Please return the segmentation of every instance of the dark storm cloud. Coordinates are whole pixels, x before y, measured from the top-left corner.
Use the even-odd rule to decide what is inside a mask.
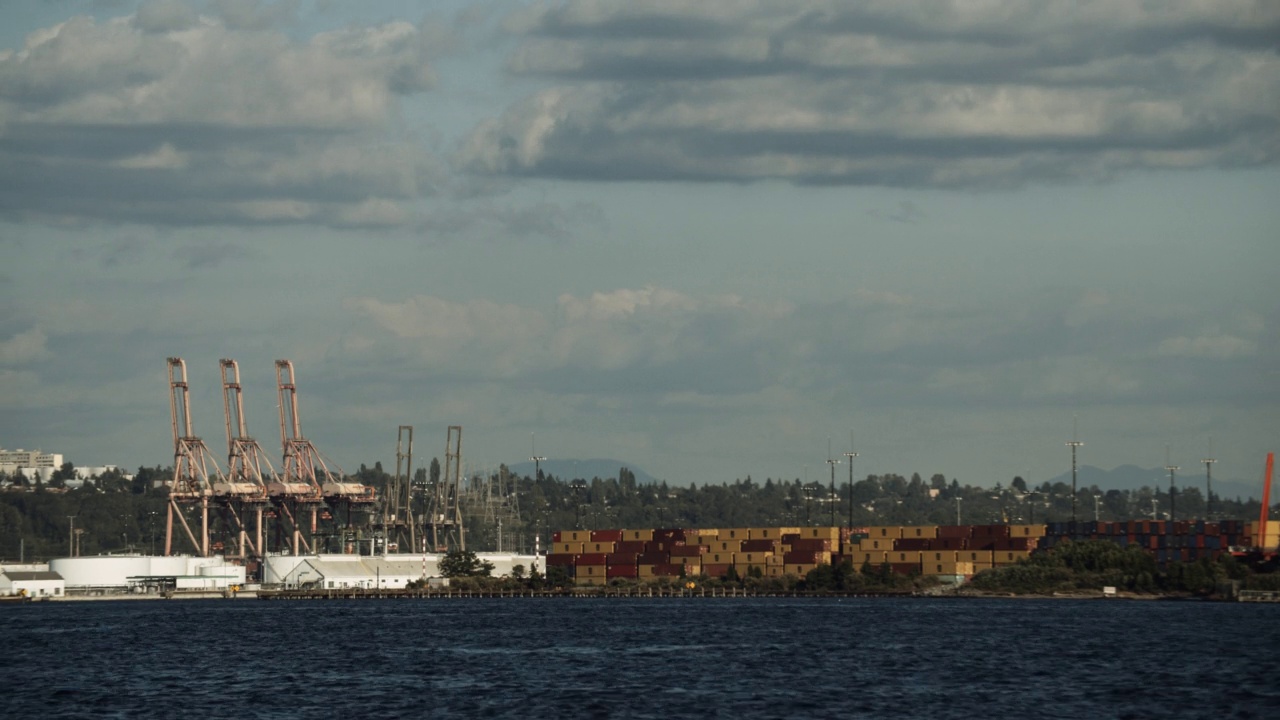
[[[717,5],[712,9],[701,3],[562,3],[518,12],[507,26],[526,41],[509,59],[509,71],[556,83],[478,127],[460,154],[462,165],[482,174],[597,180],[789,181],[809,184],[956,187],[1010,187],[1028,182],[1107,178],[1132,169],[1272,165],[1280,156],[1280,10],[1266,3],[1238,1],[1209,9],[1190,2],[1061,4],[1025,2],[984,5],[921,3],[830,3],[806,2]]]

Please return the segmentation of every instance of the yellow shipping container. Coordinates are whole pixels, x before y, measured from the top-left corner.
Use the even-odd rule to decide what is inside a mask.
[[[889,551],[887,555],[888,562],[892,564],[920,564],[922,559],[921,556],[921,551]]]
[[[561,542],[553,543],[553,547],[552,552],[556,554],[583,554],[585,542],[578,542]]]
[[[653,529],[647,529],[641,530],[633,529],[623,529],[623,540],[628,541],[641,541],[648,542],[653,540]]]
[[[859,541],[858,549],[862,551],[890,551],[894,549],[895,539],[873,538],[864,538]]]
[[[859,550],[850,554],[851,561],[855,568],[859,568],[866,562],[870,562],[873,566],[877,566],[887,561],[887,551],[863,551]]]
[[[608,579],[603,576],[591,576],[587,577],[581,576],[577,576],[574,580],[575,584],[581,586],[602,586],[607,585]]]
[[[729,552],[718,552],[712,551],[702,556],[703,562],[707,564],[734,564],[737,553]]]
[[[920,551],[922,562],[931,562],[935,563],[944,562],[956,562],[959,560],[957,551]]]
[[[931,539],[937,537],[938,530],[938,526],[906,526],[901,529],[901,537],[914,539],[918,538]]]
[[[764,572],[763,573],[765,577],[782,577],[785,573],[783,565],[771,565],[764,568]]]
[[[559,532],[560,538],[560,542],[586,542],[590,540],[590,531],[580,530],[563,530]]]
[[[583,544],[583,553],[599,553],[610,554],[615,552],[616,543],[611,542],[589,542]]]
[[[740,564],[763,565],[767,563],[768,559],[776,555],[771,552],[755,552],[749,553],[745,552],[735,553],[735,564]]]
[[[657,577],[656,568],[657,566],[650,564],[638,564],[638,576],[641,578],[650,578]]]
[[[740,541],[750,539],[752,531],[748,528],[730,528],[728,529],[720,529],[718,536],[718,540],[723,541]]]
[[[923,573],[931,575],[974,575],[974,564],[970,562],[925,562],[922,567]]]
[[[740,550],[742,542],[741,540],[719,540],[708,544],[709,550],[713,552],[736,552]]]
[[[675,565],[692,566],[696,566],[701,564],[703,560],[701,556],[672,556],[670,559],[670,564]]]
[[[752,528],[750,531],[750,539],[757,539],[780,540],[783,535],[794,534],[799,534],[802,528],[794,527],[771,527],[769,528]]]
[[[1030,551],[1014,551],[998,550],[993,552],[992,562],[996,565],[1003,565],[1014,564],[1021,560],[1030,557]]]
[[[872,526],[868,528],[868,537],[876,539],[897,539],[902,537],[902,526]]]
[[[602,578],[607,578],[606,565],[587,565],[585,566],[577,566],[575,569],[575,578],[591,578],[595,577]]]
[[[784,564],[783,575],[795,575],[799,577],[804,577],[808,572],[817,568],[819,564],[796,563]]]
[[[709,530],[703,529],[695,533],[685,532],[685,543],[691,545],[708,545],[719,540],[719,530],[713,529]]]
[[[957,561],[965,561],[990,565],[993,561],[992,556],[993,551],[987,550],[961,550],[957,551]]]
[[[990,570],[993,569],[993,565],[990,563],[976,563],[972,563],[973,567],[973,574],[976,574],[986,570]]]
[[[832,541],[833,545],[838,543],[840,536],[840,527],[808,527],[801,529],[800,537],[807,539],[815,539],[828,540]]]

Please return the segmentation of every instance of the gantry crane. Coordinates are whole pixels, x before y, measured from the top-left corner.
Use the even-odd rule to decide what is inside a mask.
[[[276,479],[274,470],[258,442],[248,434],[244,412],[238,363],[231,359],[220,359],[223,388],[224,411],[228,448],[228,467],[226,484],[214,484],[214,498],[221,497],[239,530],[238,554],[245,558],[251,553],[260,556],[265,553],[263,512],[270,503],[269,483]],[[244,517],[245,510],[253,512],[256,520],[253,540],[249,539]]]
[[[280,423],[283,454],[283,480],[286,484],[304,483],[319,490],[322,501],[335,511],[346,510],[346,528],[351,528],[351,513],[353,506],[369,506],[377,500],[374,489],[359,483],[344,482],[340,467],[336,475],[330,469],[313,443],[301,435],[293,364],[288,360],[276,360]],[[320,502],[307,502],[310,513],[310,533],[316,535]],[[295,524],[295,547],[305,543]]]
[[[462,426],[448,426],[446,461],[443,476],[436,485],[431,497],[431,502],[426,523],[430,529],[431,550],[439,552],[457,549],[465,552],[465,531],[460,504],[461,476],[461,446]]]
[[[208,508],[213,484],[224,482],[215,460],[203,440],[194,434],[190,415],[189,392],[185,360],[175,357],[168,358],[172,429],[174,444],[174,475],[168,486],[169,493],[164,550],[166,556],[173,553],[174,518],[177,518],[196,552],[202,556],[209,556]],[[193,532],[179,505],[199,503],[201,524],[199,538]],[[210,475],[211,468],[214,480]]]

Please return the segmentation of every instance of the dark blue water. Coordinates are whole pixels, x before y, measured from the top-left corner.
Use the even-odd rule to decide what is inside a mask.
[[[164,718],[423,717],[597,718],[1257,718],[1280,714],[1280,605],[1051,600],[771,599],[471,599],[335,601],[288,603],[251,600],[40,603],[0,608],[0,717]]]

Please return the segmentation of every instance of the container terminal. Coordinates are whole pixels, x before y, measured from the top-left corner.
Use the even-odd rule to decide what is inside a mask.
[[[412,476],[413,427],[398,426],[395,478],[381,498],[372,487],[352,482],[302,434],[293,363],[277,359],[276,369],[282,463],[278,473],[260,444],[247,431],[238,363],[228,358],[220,361],[228,461],[225,474],[191,422],[186,364],[180,357],[167,359],[174,454],[173,475],[165,482],[168,497],[162,555],[125,554],[56,558],[45,566],[0,567],[0,595],[219,594],[260,588],[396,590],[440,578],[440,561],[449,550],[467,551],[461,501],[461,426],[449,426],[442,480],[417,493],[426,506],[415,518]],[[533,554],[479,553],[499,577],[558,568],[578,586],[604,586],[617,579],[641,581],[665,578],[802,576],[820,566],[847,562],[907,575],[927,575],[958,585],[985,570],[1011,565],[1067,540],[1103,540],[1149,552],[1160,564],[1218,559],[1224,554],[1269,558],[1280,544],[1280,524],[1267,522],[1273,456],[1268,454],[1261,515],[1258,521],[1148,520],[968,525],[604,529],[555,531],[545,552],[536,542]],[[211,543],[211,523],[219,523],[228,542]],[[335,537],[341,552],[331,552]]]

